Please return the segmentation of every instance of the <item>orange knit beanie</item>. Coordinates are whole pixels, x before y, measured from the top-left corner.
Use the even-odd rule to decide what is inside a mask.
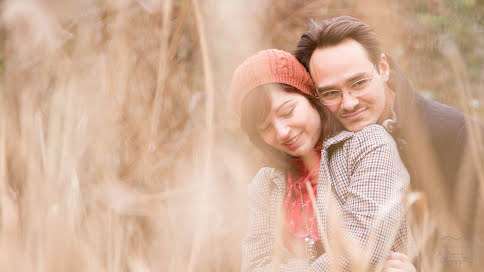
[[[270,83],[281,83],[289,85],[307,94],[313,94],[314,86],[309,74],[293,55],[284,51],[276,49],[267,49],[260,52],[246,60],[235,70],[229,92],[230,102],[237,115],[241,116],[241,106],[245,97],[254,89],[262,85]]]

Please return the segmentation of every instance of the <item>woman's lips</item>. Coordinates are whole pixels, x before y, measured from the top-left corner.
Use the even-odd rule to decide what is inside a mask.
[[[298,141],[302,133],[302,132],[300,133],[291,139],[292,140],[284,144],[290,149],[294,149],[298,145]]]

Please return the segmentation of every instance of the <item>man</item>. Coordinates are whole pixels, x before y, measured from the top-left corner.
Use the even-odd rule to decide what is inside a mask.
[[[311,22],[310,29],[302,35],[295,52],[296,58],[303,64],[310,74],[316,86],[316,94],[346,129],[352,131],[357,131],[370,124],[382,124],[394,138],[399,148],[400,154],[411,175],[411,181],[413,189],[425,192],[431,209],[441,222],[454,222],[459,233],[452,235],[469,237],[473,232],[473,215],[476,211],[478,190],[477,174],[483,158],[476,151],[483,147],[476,144],[471,145],[474,150],[469,149],[472,136],[469,131],[477,126],[481,132],[481,127],[457,109],[426,99],[413,90],[405,76],[392,59],[381,52],[376,34],[368,25],[352,17],[343,16],[317,22]],[[441,208],[444,212],[435,211]]]

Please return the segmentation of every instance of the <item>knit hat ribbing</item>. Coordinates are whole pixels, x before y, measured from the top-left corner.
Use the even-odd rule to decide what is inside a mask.
[[[260,52],[244,61],[235,71],[233,77],[230,89],[229,90],[230,102],[237,115],[241,116],[241,106],[245,97],[254,89],[265,84],[272,83],[281,83],[289,85],[307,94],[313,94],[314,85],[309,75],[301,63],[300,64],[294,56],[288,52],[276,49],[267,49]]]

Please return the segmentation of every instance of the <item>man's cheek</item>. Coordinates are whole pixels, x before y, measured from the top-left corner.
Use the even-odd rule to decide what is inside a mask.
[[[326,106],[333,115],[337,116],[338,114],[338,109],[337,105],[332,105],[330,106]]]

